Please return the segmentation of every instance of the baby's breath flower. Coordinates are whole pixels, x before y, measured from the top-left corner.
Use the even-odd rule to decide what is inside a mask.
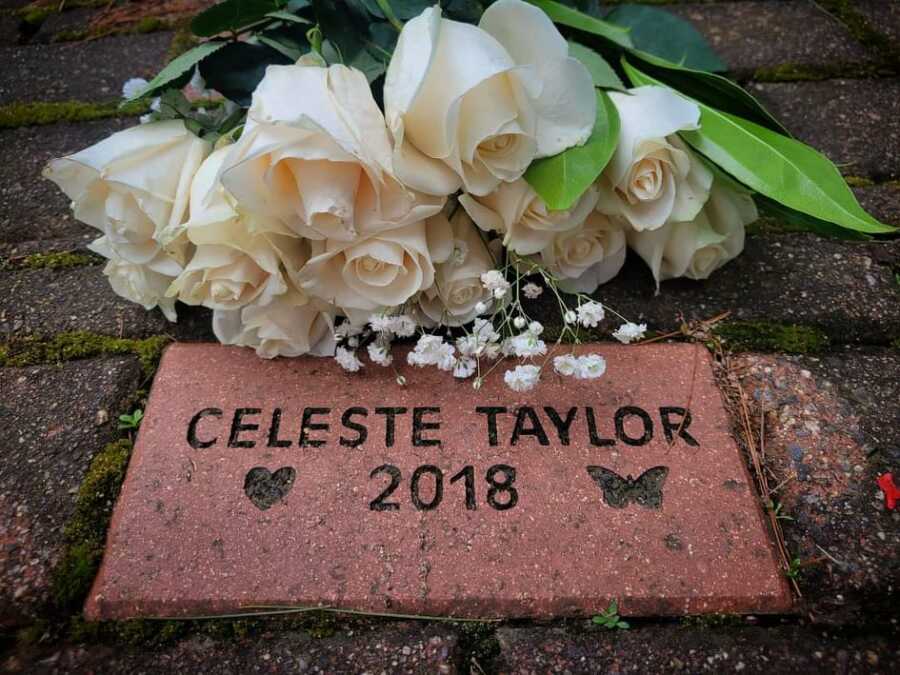
[[[122,96],[126,99],[130,99],[146,88],[148,84],[147,80],[143,78],[130,78],[123,83],[122,92]]]
[[[359,340],[357,337],[353,336],[347,339],[347,345],[350,347],[355,349],[359,344]]]
[[[474,358],[468,357],[457,359],[452,372],[455,378],[464,379],[469,377],[475,373],[477,366],[477,362]]]
[[[588,354],[578,358],[575,376],[578,379],[595,379],[600,377],[606,372],[606,362],[604,358],[597,354]]]
[[[595,327],[605,318],[605,311],[601,303],[593,301],[589,301],[580,305],[577,309],[577,315],[579,323],[585,327]]]
[[[543,326],[540,322],[536,321],[532,321],[528,327],[528,332],[529,332],[536,336],[540,335],[543,331]]]
[[[391,318],[390,329],[399,337],[409,337],[413,335],[417,327],[417,322],[410,316],[405,314],[401,314]]]
[[[518,329],[524,328],[528,321],[522,316],[516,316],[513,321],[514,326]]]
[[[546,345],[534,332],[527,331],[509,339],[509,345],[510,351],[516,356],[523,358],[529,358],[542,355],[546,353]]]
[[[519,392],[525,392],[534,388],[538,382],[540,377],[540,370],[537,366],[531,365],[519,365],[515,369],[506,371],[504,375],[504,382],[513,390]]]
[[[372,341],[367,348],[369,357],[373,363],[386,367],[392,364],[392,356],[387,346]]]
[[[627,322],[619,327],[617,330],[612,333],[612,336],[624,344],[628,344],[632,342],[643,338],[647,328],[646,324],[636,324],[631,322]]]
[[[578,366],[578,359],[572,354],[565,354],[554,357],[554,368],[557,373],[564,376],[571,376],[576,373]]]
[[[510,284],[499,270],[490,270],[481,274],[481,280],[484,287],[497,299],[502,299],[508,292],[510,288]]]
[[[357,357],[355,353],[343,347],[337,347],[335,355],[335,359],[343,369],[349,372],[358,372],[363,366],[362,362]]]
[[[543,288],[534,283],[530,282],[522,286],[522,294],[528,299],[532,300],[538,298],[543,292]]]
[[[576,312],[572,310],[569,310],[564,313],[563,318],[565,323],[570,324],[575,323],[578,318]]]
[[[479,315],[487,312],[488,308],[487,304],[481,301],[478,301],[475,306],[475,310]]]
[[[369,316],[369,324],[373,331],[382,333],[390,331],[393,318],[384,314],[373,314]]]

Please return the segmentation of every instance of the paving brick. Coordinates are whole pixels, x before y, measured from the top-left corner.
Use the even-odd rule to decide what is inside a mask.
[[[522,675],[538,673],[592,673],[729,672],[777,674],[812,673],[869,673],[890,671],[898,656],[897,644],[888,637],[873,635],[837,638],[813,629],[793,626],[759,627],[747,626],[707,627],[650,626],[631,630],[611,632],[603,629],[576,632],[560,628],[501,628],[497,632],[502,652],[494,668],[497,673]]]
[[[892,182],[870,187],[860,188],[854,188],[854,192],[861,205],[874,216],[885,223],[900,227],[900,182]]]
[[[840,167],[845,174],[867,176],[879,181],[900,178],[900,116],[897,112],[897,103],[900,99],[900,78],[868,80],[853,80],[839,79],[815,82],[755,84],[750,89],[799,139],[810,144],[823,152]]]
[[[893,268],[900,260],[900,243],[854,243],[825,239],[803,233],[786,235],[749,236],[743,253],[704,281],[681,279],[663,282],[658,296],[650,272],[636,256],[630,253],[624,269],[614,280],[598,289],[594,296],[631,320],[646,322],[651,330],[663,331],[678,330],[681,315],[688,321],[710,318],[724,311],[730,311],[732,320],[809,324],[821,328],[838,342],[886,343],[900,334],[900,287],[895,282]],[[535,303],[534,315],[546,325],[558,324],[558,312],[555,301],[543,297]],[[531,313],[533,305],[526,303],[526,309]]]
[[[44,101],[77,100],[88,101],[111,100],[120,98],[122,85],[129,77],[151,78],[162,67],[165,55],[172,38],[172,33],[161,32],[149,34],[113,37],[90,41],[0,48],[0,62],[5,63],[0,75],[0,105],[18,101]]]
[[[42,611],[48,599],[51,572],[58,561],[63,547],[62,529],[73,510],[75,495],[93,455],[118,434],[115,426],[120,404],[138,388],[141,377],[140,365],[135,357],[117,357],[74,362],[63,365],[0,369],[0,542],[0,626],[17,623]]]
[[[866,18],[872,29],[885,35],[892,41],[894,48],[900,48],[900,2],[886,0],[856,0],[853,7]]]
[[[147,311],[141,306],[121,298],[112,291],[99,266],[87,266],[78,268],[60,269],[17,270],[0,273],[0,339],[31,334],[51,335],[57,333],[81,330],[120,337],[145,337],[157,334],[166,334],[185,339],[210,339],[210,312],[202,308],[192,308],[179,305],[180,323],[170,324],[159,310]]]
[[[867,621],[872,623],[895,616],[896,608],[892,595],[900,579],[900,514],[886,510],[875,480],[881,473],[900,468],[900,353],[896,350],[862,351],[850,348],[819,358],[746,355],[735,362],[756,420],[762,407],[767,410],[765,454],[771,485],[783,485],[776,495],[786,519],[781,522],[790,555],[804,561],[799,581],[806,613],[817,622],[845,625]]]
[[[95,11],[93,8],[75,8],[61,12],[55,12],[48,15],[30,41],[32,43],[46,43],[54,41],[59,35],[76,31],[85,31]]]
[[[139,673],[190,675],[201,673],[228,675],[262,672],[272,675],[292,673],[411,673],[452,675],[458,672],[461,650],[456,632],[445,625],[397,623],[388,627],[358,630],[328,638],[316,639],[302,633],[290,633],[227,641],[201,637],[185,640],[170,648],[137,650],[103,646],[69,647],[31,657],[12,657],[7,662],[7,669],[44,675],[78,672],[102,673],[111,675]]]
[[[32,240],[74,237],[90,240],[100,235],[96,230],[74,220],[71,216],[68,199],[58,187],[41,176],[41,171],[49,160],[80,150],[99,141],[115,132],[136,124],[138,120],[131,118],[101,120],[76,124],[61,124],[0,130],[0,145],[9,161],[0,162],[0,251],[3,244]]]
[[[856,42],[844,26],[813,3],[799,0],[781,2],[761,1],[724,2],[713,4],[680,4],[664,7],[669,11],[689,20],[703,33],[731,71],[739,76],[750,75],[759,68],[770,68],[784,64],[801,67],[828,68],[866,64],[873,60],[875,54]]]

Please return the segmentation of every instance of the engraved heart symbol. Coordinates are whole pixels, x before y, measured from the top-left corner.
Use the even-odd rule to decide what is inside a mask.
[[[297,473],[293,467],[286,466],[278,469],[274,473],[263,467],[255,467],[249,470],[245,477],[244,488],[245,493],[254,505],[261,510],[266,510],[285,497],[291,489]]]

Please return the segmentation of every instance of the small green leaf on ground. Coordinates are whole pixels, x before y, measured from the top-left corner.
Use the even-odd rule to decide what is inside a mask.
[[[613,600],[608,607],[599,614],[592,617],[592,622],[609,630],[622,629],[627,629],[631,626],[627,622],[623,621],[618,614],[618,608],[617,601]]]
[[[621,47],[632,47],[633,45],[627,29],[583,13],[573,8],[552,0],[527,0],[532,4],[540,8],[556,23],[580,30],[603,38]]]
[[[643,5],[625,4],[616,7],[604,18],[609,22],[625,27],[630,28],[630,37],[636,48],[690,68],[702,71],[723,72],[728,68],[716,54],[703,36],[691,23],[664,9]]]
[[[587,141],[583,145],[570,148],[554,156],[536,160],[530,166],[523,177],[552,210],[562,210],[570,208],[597,178],[610,160],[615,150],[618,140],[620,125],[618,114],[609,96],[601,90],[597,90],[597,114],[593,131]]]
[[[143,411],[140,409],[136,409],[130,414],[123,414],[119,416],[119,421],[118,428],[121,430],[134,430],[138,428],[143,418]]]
[[[569,55],[583,64],[591,75],[595,87],[624,91],[625,87],[620,78],[606,60],[597,52],[574,41],[569,41]]]

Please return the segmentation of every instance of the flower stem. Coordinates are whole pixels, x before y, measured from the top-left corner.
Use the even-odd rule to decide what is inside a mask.
[[[402,31],[403,24],[396,16],[390,4],[389,0],[376,0],[377,5],[378,5],[385,17],[398,32]]]

